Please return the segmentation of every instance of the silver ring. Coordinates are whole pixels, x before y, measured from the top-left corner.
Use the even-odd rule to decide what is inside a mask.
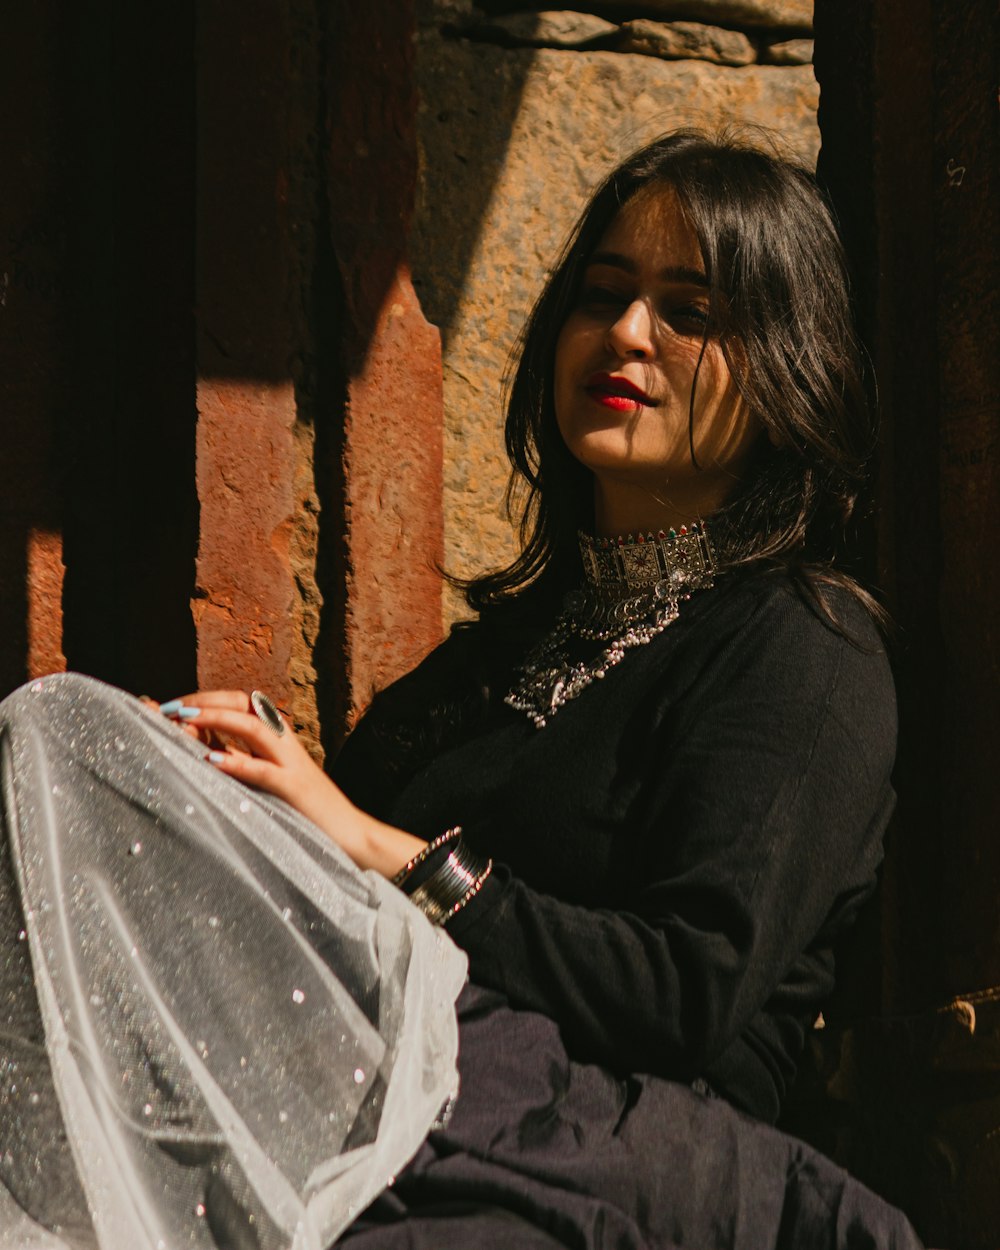
[[[277,736],[282,736],[286,730],[285,723],[273,701],[265,694],[258,690],[253,690],[250,695],[250,702],[252,710],[265,726]]]

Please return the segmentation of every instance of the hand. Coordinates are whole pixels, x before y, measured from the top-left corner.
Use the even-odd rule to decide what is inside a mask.
[[[283,799],[333,839],[361,868],[372,868],[390,878],[426,844],[420,839],[376,820],[357,808],[319,767],[285,721],[285,732],[278,736],[253,712],[248,694],[240,691],[196,692],[162,705],[159,709],[212,749],[207,757],[212,764],[235,779]]]

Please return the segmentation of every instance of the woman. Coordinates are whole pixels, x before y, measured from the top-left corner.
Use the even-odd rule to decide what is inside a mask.
[[[522,553],[509,568],[466,584],[478,622],[459,629],[412,674],[379,696],[327,777],[315,766],[265,698],[206,691],[160,707],[204,745],[216,770],[289,804],[325,832],[358,866],[394,883],[468,955],[471,984],[459,1001],[461,1091],[449,1124],[432,1133],[397,1180],[341,1237],[353,1249],[413,1246],[917,1246],[905,1220],[808,1149],[759,1123],[775,1119],[807,1033],[834,983],[834,946],[871,890],[893,797],[894,701],[869,597],[835,562],[872,443],[839,246],[827,211],[807,174],[743,143],[681,131],[634,154],[595,194],[529,322],[510,390],[506,440],[516,474],[527,484]]]

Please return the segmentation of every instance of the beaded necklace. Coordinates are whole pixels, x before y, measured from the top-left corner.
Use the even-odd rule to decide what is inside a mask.
[[[713,586],[716,559],[704,523],[694,523],[688,528],[597,540],[581,532],[579,538],[584,574],[584,584],[568,594],[553,630],[529,653],[505,702],[516,710],[526,713],[539,729],[567,703],[621,662],[628,650],[647,644],[679,616],[679,604],[694,591]],[[571,658],[575,639],[608,644],[589,660]]]

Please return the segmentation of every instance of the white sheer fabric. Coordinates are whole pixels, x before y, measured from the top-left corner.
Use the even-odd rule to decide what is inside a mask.
[[[0,1083],[0,1247],[99,1247],[104,1250],[216,1247],[310,1250],[325,1248],[408,1160],[456,1089],[457,1030],[453,1005],[466,975],[464,956],[386,881],[358,870],[325,836],[281,802],[241,787],[207,764],[197,743],[129,696],[87,678],[57,674],[24,687],[0,704],[0,760],[10,903],[6,908]]]

